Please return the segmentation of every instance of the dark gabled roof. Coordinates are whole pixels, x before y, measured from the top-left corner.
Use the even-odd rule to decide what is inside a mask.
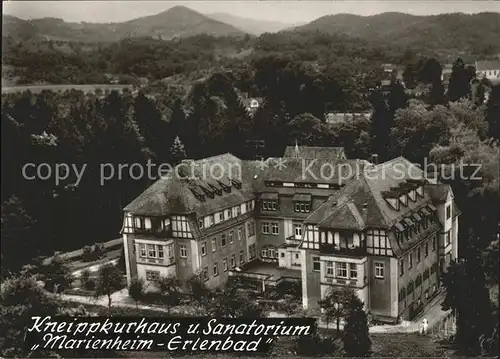
[[[362,230],[366,227],[363,217],[360,213],[355,205],[351,202],[348,202],[338,207],[325,219],[319,223],[318,227],[345,229]]]
[[[325,147],[303,146],[287,146],[283,157],[288,158],[318,159],[319,160],[332,160],[345,159],[345,153],[343,147]]]
[[[187,214],[195,212],[199,215],[211,213],[241,203],[254,197],[251,184],[246,181],[241,181],[243,173],[241,160],[229,153],[197,161],[187,161],[180,164],[173,170],[153,184],[127,206],[124,211],[137,215],[162,216],[173,214]],[[222,187],[231,187],[230,193],[223,190]],[[232,183],[228,177],[236,178],[236,183]],[[241,189],[234,185],[241,182]]]
[[[330,216],[337,208],[348,202],[352,202],[362,216],[366,226],[383,227],[390,228],[401,219],[409,215],[424,203],[431,203],[431,197],[428,192],[424,190],[424,198],[417,197],[416,203],[408,199],[408,206],[401,205],[399,210],[394,210],[384,198],[389,191],[399,188],[414,188],[416,183],[424,181],[423,171],[404,158],[400,157],[378,165],[366,166],[359,177],[353,179],[308,217],[306,223],[320,223]],[[398,195],[403,194],[398,191]]]
[[[499,70],[500,70],[500,61],[496,60],[491,60],[489,61],[477,61],[475,65],[477,71]]]

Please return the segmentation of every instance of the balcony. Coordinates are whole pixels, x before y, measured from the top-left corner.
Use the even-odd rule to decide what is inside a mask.
[[[285,239],[285,247],[295,247],[299,245],[302,241],[302,239],[298,239],[293,235],[286,238]]]
[[[142,257],[138,256],[137,259],[137,263],[140,264],[152,264],[168,266],[174,264],[175,264],[174,258],[160,258]]]
[[[149,237],[160,238],[164,238],[171,237],[172,235],[171,227],[170,226],[162,230],[160,229],[155,229],[135,228],[134,230],[134,234],[138,234],[143,235]]]
[[[347,256],[360,257],[365,257],[367,254],[366,248],[362,247],[351,247],[351,248],[335,246],[334,244],[320,244],[319,249],[320,253],[323,254],[331,254]]]

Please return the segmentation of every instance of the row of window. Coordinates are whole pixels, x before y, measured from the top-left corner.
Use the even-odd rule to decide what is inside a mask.
[[[437,234],[431,239],[433,240],[428,240],[423,244],[408,253],[407,256],[408,270],[412,269],[413,265],[413,259],[415,256],[417,264],[421,261],[422,257],[422,251],[425,258],[429,255],[429,242],[432,241],[432,252],[436,251],[437,245]],[[405,264],[404,258],[400,258],[400,276],[404,274]]]
[[[327,184],[305,183],[296,183],[288,182],[270,181],[266,181],[265,184],[268,187],[279,187],[300,188],[310,188],[327,189],[331,188],[335,189],[339,189],[341,186],[338,184],[333,183],[331,184]]]
[[[325,261],[325,272],[326,276],[339,278],[346,279],[356,279],[358,275],[357,263],[338,262],[330,261]],[[375,278],[379,279],[383,279],[385,274],[385,264],[382,262],[374,262],[374,274]],[[321,272],[321,262],[320,257],[312,257],[313,265],[313,271],[317,272]]]
[[[190,229],[188,219],[184,216],[172,216],[172,234],[174,237],[183,238],[192,238],[192,233]]]
[[[261,250],[261,257],[264,258],[273,259],[278,258],[278,251],[276,247],[274,246],[264,246]]]
[[[417,201],[417,197],[419,197],[424,198],[424,193],[423,188],[424,187],[420,186],[416,189],[412,190],[406,194],[402,194],[399,198],[385,198],[388,202],[394,209],[399,211],[400,207],[400,203],[401,204],[405,206],[408,206],[408,202],[410,199],[413,203]]]
[[[160,259],[164,259],[165,257],[164,247],[166,247],[167,258],[174,258],[173,247],[173,243],[166,246],[160,245],[156,245],[139,243],[139,255],[141,258]]]
[[[245,204],[232,207],[204,217],[199,219],[199,228],[201,229],[210,227],[223,221],[238,217],[240,215],[252,211],[254,208],[254,200],[243,203]]]
[[[279,207],[278,204],[278,200],[262,200],[261,205],[261,209],[264,211],[277,211]],[[309,213],[311,209],[311,205],[310,202],[294,202],[294,210],[295,212],[304,213]]]
[[[226,247],[227,243],[232,244],[234,243],[235,236],[235,232],[233,231],[229,231],[228,237],[227,239],[225,234],[221,234],[221,240],[220,247],[222,248]],[[243,227],[240,227],[236,232],[236,236],[238,241],[242,241],[244,236],[244,234]],[[215,237],[211,239],[211,250],[212,252],[216,252],[217,248],[217,238]],[[201,255],[204,256],[207,254],[207,247],[206,242],[202,242],[201,245]]]
[[[223,258],[222,263],[224,273],[225,272],[236,267],[236,255],[233,253],[230,257],[230,262],[228,262],[228,258]],[[208,281],[210,278],[209,271],[209,267],[207,266],[203,268],[201,275],[203,281]],[[212,276],[215,277],[219,275],[219,263],[215,262],[212,266]],[[239,265],[245,264],[245,255],[244,250],[241,250],[239,254]]]
[[[266,234],[279,235],[279,223],[277,222],[262,222],[262,234]]]
[[[412,295],[410,294],[414,293],[414,289],[419,288],[422,284],[424,282],[429,279],[431,275],[433,275],[437,272],[437,268],[438,264],[434,263],[430,268],[426,268],[423,273],[424,274],[419,274],[416,276],[414,281],[412,280],[409,282],[406,288],[402,288],[399,292],[398,299],[400,301],[404,300],[407,296],[408,295]]]
[[[403,243],[408,241],[412,238],[414,234],[417,234],[429,228],[429,224],[435,223],[436,218],[432,215],[421,217],[420,221],[413,220],[409,218],[406,218],[401,222],[404,227],[404,231],[397,231],[396,234],[397,240],[399,244],[403,244]]]

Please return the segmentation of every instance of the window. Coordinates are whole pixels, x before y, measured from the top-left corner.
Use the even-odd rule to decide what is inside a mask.
[[[212,252],[215,252],[217,248],[216,240],[215,236],[214,238],[212,238],[211,242]]]
[[[353,263],[349,263],[349,278],[352,279],[356,279],[357,277],[357,264]]]
[[[189,224],[186,217],[182,216],[173,216],[172,219],[172,234],[174,237],[185,238],[192,238],[192,234],[189,227]]]
[[[267,222],[263,222],[262,225],[262,233],[265,234],[269,234],[270,232],[270,224]]]
[[[446,219],[450,219],[451,217],[451,205],[447,205],[446,210]]]
[[[424,250],[424,255],[426,259],[428,257],[429,249],[429,243],[427,240],[425,243]]]
[[[147,255],[146,250],[146,246],[145,244],[141,244],[139,245],[140,251],[140,257],[146,257]]]
[[[181,245],[179,246],[180,252],[180,258],[187,258],[187,247],[185,245]]]
[[[244,263],[245,261],[244,255],[244,251],[242,249],[240,252],[239,261],[240,265]]]
[[[218,262],[215,262],[213,266],[213,276],[218,276],[219,274],[218,266]]]
[[[256,248],[255,244],[253,244],[249,246],[249,259],[251,259],[255,258],[256,254]]]
[[[295,202],[295,207],[294,205],[295,211],[295,212],[299,212],[306,213],[310,212],[310,203],[308,202]]]
[[[238,217],[241,213],[241,207],[239,206],[235,206],[234,208],[233,206],[234,217]]]
[[[326,275],[329,276],[334,276],[334,262],[330,261],[326,261]]]
[[[219,212],[219,219],[220,221],[224,221],[224,211],[220,211],[222,212]]]
[[[251,221],[247,223],[248,236],[250,237],[255,235],[255,222],[253,221]]]
[[[285,257],[285,253],[283,252],[281,252],[280,255],[281,258],[284,258]]]
[[[261,250],[261,257],[266,258],[268,257],[267,247],[263,247]]]
[[[411,269],[413,264],[413,252],[410,252],[408,255],[408,269]]]
[[[212,214],[213,215],[209,215],[209,225],[212,226],[213,226],[215,222],[214,215]]]
[[[275,256],[275,248],[273,247],[269,247],[268,250],[268,257],[270,258],[274,258]]]
[[[221,246],[224,247],[226,246],[226,236],[227,235],[223,234],[221,236]]]
[[[243,228],[241,227],[239,228],[238,229],[238,233],[237,231],[238,239],[240,242],[243,238]]]
[[[157,247],[158,253],[158,258],[163,259],[164,257],[164,249],[162,245],[158,245]]]
[[[294,228],[295,238],[296,238],[300,239],[302,236],[302,225],[300,224],[293,224]]]
[[[347,278],[347,263],[343,262],[336,262],[336,276],[340,278]]]
[[[392,255],[392,252],[389,240],[386,231],[382,230],[370,230],[367,234],[367,249],[369,253],[376,255]],[[400,244],[402,238],[399,231],[397,232],[398,237],[398,241]]]
[[[232,218],[232,211],[233,210],[229,209],[227,211],[227,217],[228,219]]]
[[[416,256],[417,262],[418,263],[419,263],[421,259],[421,250],[420,245],[419,248],[418,246],[416,250],[417,254]]]
[[[225,273],[228,269],[228,267],[227,258],[224,258],[223,261],[223,270]]]
[[[201,245],[201,255],[204,256],[207,254],[206,247],[206,242],[203,242]]]
[[[432,240],[432,251],[434,252],[436,250],[437,236],[438,235],[435,235]]]
[[[375,262],[375,278],[382,279],[384,278],[384,263],[380,262]]]
[[[231,245],[234,241],[234,233],[235,232],[231,231],[229,233],[229,242]]]
[[[199,221],[199,228],[202,229],[203,229],[204,225],[204,221],[203,218],[200,218]]]
[[[167,244],[167,255],[169,259],[172,259],[174,256],[173,248],[173,244],[169,244],[168,246]]]
[[[312,257],[313,265],[313,271],[317,271],[316,272],[320,271],[320,257]]]
[[[404,273],[404,259],[400,259],[399,263],[400,269],[400,275],[401,277]]]
[[[231,257],[231,268],[235,268],[236,264],[235,254],[232,254]]]
[[[146,280],[149,281],[154,282],[159,280],[160,278],[160,273],[161,272],[157,271],[146,270]]]
[[[156,250],[156,246],[154,245],[149,245],[149,244],[147,245],[148,251],[148,257],[151,258],[155,258],[157,257]]]
[[[277,205],[277,201],[275,200],[263,200],[262,203],[262,210],[267,211],[276,211],[278,206]]]
[[[207,265],[203,270],[201,276],[203,281],[207,281],[209,280],[208,267]]]
[[[445,233],[445,246],[448,246],[451,242],[451,235],[450,231],[449,231]]]
[[[272,234],[274,235],[278,235],[279,233],[279,228],[278,223],[272,223]]]

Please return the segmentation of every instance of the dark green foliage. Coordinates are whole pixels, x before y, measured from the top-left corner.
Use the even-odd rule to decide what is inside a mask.
[[[112,301],[111,295],[115,292],[123,288],[123,284],[124,280],[123,275],[120,271],[115,265],[111,264],[106,264],[100,268],[99,267],[98,277],[95,290],[95,297],[98,298],[102,296],[107,296],[108,300],[108,309],[112,308],[111,307]]]
[[[334,341],[331,337],[326,336],[322,336],[318,331],[318,327],[315,321],[313,329],[313,334],[308,336],[301,336],[295,340],[294,347],[295,355],[308,357],[323,356],[330,356],[336,354],[337,348]]]
[[[143,279],[133,278],[130,285],[128,289],[129,296],[134,300],[136,304],[136,308],[138,309],[138,304],[141,299],[143,299],[145,292],[145,287]]]
[[[484,334],[490,333],[492,326],[492,308],[486,283],[479,254],[474,248],[469,248],[468,255],[468,259],[458,263],[452,262],[447,270],[442,277],[442,282],[446,290],[446,296],[442,308],[446,310],[451,309],[456,316],[457,320],[457,333],[455,339],[455,344],[463,355],[476,355],[480,354],[480,337]]]
[[[346,301],[344,306],[345,316],[345,322],[342,339],[344,344],[344,350],[349,357],[365,357],[370,356],[371,348],[371,341],[369,335],[367,316],[363,308],[363,304],[355,293],[351,292]]]
[[[241,285],[237,279],[230,279],[224,287],[215,289],[212,294],[209,302],[207,305],[207,311],[210,316],[218,318],[225,318],[223,317],[234,318],[242,317],[249,318],[253,318],[264,317],[266,313],[266,309],[249,298],[243,291]]]
[[[449,81],[448,90],[448,97],[450,101],[456,101],[462,98],[471,98],[471,87],[470,82],[475,76],[475,70],[470,68],[466,68],[464,61],[459,57],[454,63],[452,73]]]
[[[489,127],[489,136],[490,136],[500,142],[500,84],[493,87],[488,99],[486,112],[487,120]]]
[[[28,213],[18,197],[13,196],[1,205],[1,273],[2,277],[9,275],[9,272],[16,272],[20,270],[22,266],[29,263],[38,253],[39,243],[37,242],[36,223]]]
[[[32,316],[53,316],[58,314],[58,309],[60,305],[56,299],[47,295],[40,286],[37,285],[36,280],[32,277],[19,276],[6,279],[1,285],[0,322],[0,336],[2,340],[0,343],[0,355],[3,357],[27,357],[30,353],[26,349],[24,343],[25,330],[32,324]],[[50,357],[52,353],[44,352],[39,351],[34,355],[37,357]]]
[[[159,278],[155,284],[161,297],[161,301],[166,307],[168,311],[175,305],[179,304],[180,300],[181,290],[182,283],[176,278],[172,276],[164,277]]]

